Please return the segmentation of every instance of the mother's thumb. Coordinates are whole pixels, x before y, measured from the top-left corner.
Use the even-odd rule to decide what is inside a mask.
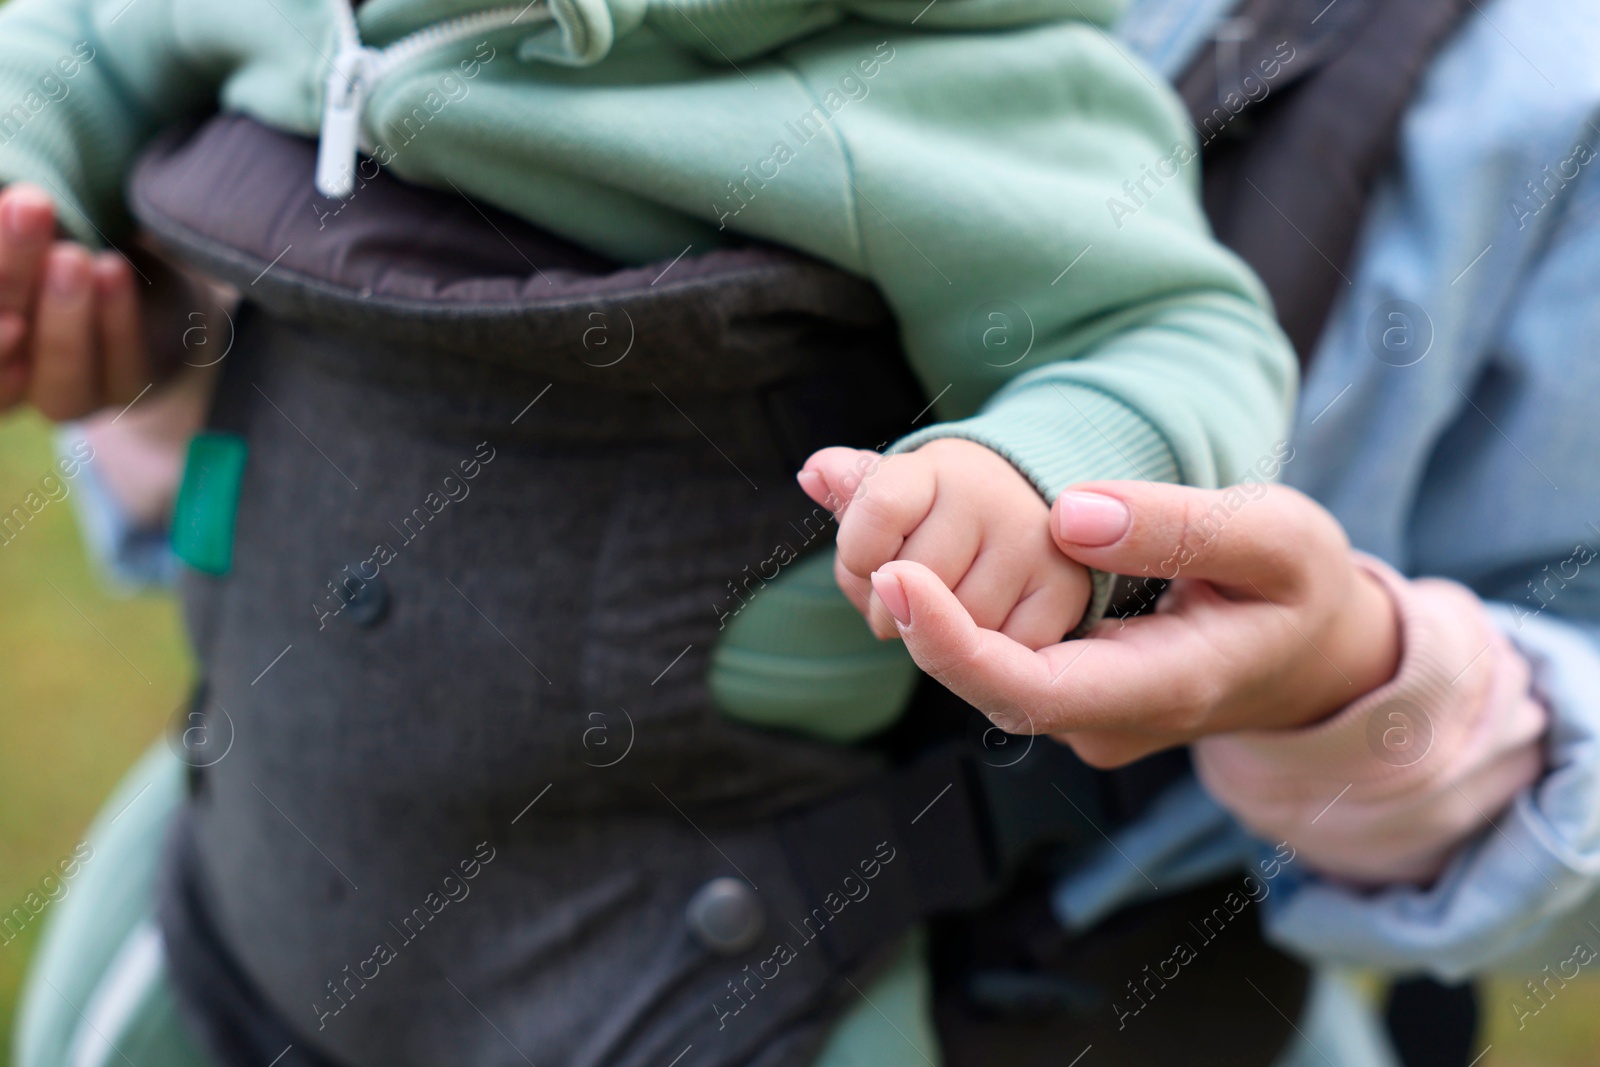
[[[926,565],[899,559],[881,567],[870,576],[876,596],[896,619],[898,631],[912,657],[923,670],[969,701],[983,706],[981,695],[995,687],[994,673],[1018,669],[1033,655],[1029,650],[1001,634],[981,629],[953,592]]]
[[[913,561],[899,560],[885,565],[871,575],[876,595],[897,619],[899,632],[914,660],[924,671],[1010,732],[1031,732],[1035,712],[1052,706],[1050,666],[1043,657],[1001,633],[979,628],[959,600],[930,569]]]
[[[914,658],[929,674],[968,657],[977,638],[978,627],[964,606],[938,576],[923,564],[907,560],[898,560],[885,565],[871,574],[871,582],[878,599],[894,618],[901,636]]]
[[[1079,484],[1058,496],[1051,513],[1051,534],[1061,552],[1090,567],[1119,574],[1172,578],[1180,574],[1272,597],[1298,586],[1311,560],[1323,559],[1327,550],[1340,548],[1342,535],[1333,520],[1314,503],[1290,489],[1260,484],[1209,490],[1162,483],[1106,482]]]

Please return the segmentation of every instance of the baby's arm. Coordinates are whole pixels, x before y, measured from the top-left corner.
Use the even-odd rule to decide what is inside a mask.
[[[63,229],[90,247],[120,242],[129,229],[123,198],[124,181],[133,160],[151,136],[174,121],[216,104],[216,64],[208,56],[188,54],[172,28],[173,3],[128,3],[124,0],[11,0],[0,8],[0,185],[33,182],[54,202]]]
[[[889,40],[896,56],[864,100],[834,115],[860,249],[859,268],[877,284],[899,321],[906,353],[939,421],[898,442],[901,451],[951,436],[979,442],[1009,460],[1048,500],[1076,481],[1131,478],[1209,486],[1239,481],[1283,439],[1292,405],[1297,366],[1258,282],[1210,233],[1198,197],[1198,156],[1193,132],[1175,96],[1090,24],[1065,21],[993,33],[898,33]],[[797,70],[819,96],[854,45],[842,30],[832,43],[797,47]],[[958,17],[937,5],[917,24]]]
[[[78,417],[103,406],[128,404],[159,376],[150,361],[149,331],[179,335],[148,318],[150,298],[167,283],[126,240],[129,227],[121,192],[128,169],[147,139],[166,124],[215,102],[216,83],[191,56],[184,54],[171,27],[171,4],[130,4],[109,0],[13,0],[0,9],[0,219],[0,411],[26,400],[54,419]],[[119,250],[94,253],[110,243]]]

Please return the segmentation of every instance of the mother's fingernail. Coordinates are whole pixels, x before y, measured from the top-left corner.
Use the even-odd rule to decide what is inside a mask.
[[[1005,733],[1010,734],[1019,734],[1021,724],[1019,719],[1010,713],[1002,711],[991,711],[985,713],[995,727]]]
[[[879,571],[874,571],[870,577],[873,589],[884,606],[901,626],[909,625],[910,619],[909,603],[903,584],[897,576]]]
[[[1062,494],[1058,499],[1056,511],[1058,536],[1066,543],[1094,547],[1110,545],[1123,537],[1131,525],[1131,513],[1126,504],[1116,498],[1096,493],[1070,491]]]

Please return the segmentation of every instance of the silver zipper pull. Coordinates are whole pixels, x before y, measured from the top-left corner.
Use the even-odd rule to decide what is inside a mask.
[[[321,124],[315,180],[316,189],[324,196],[343,199],[354,191],[356,162],[360,139],[360,129],[366,86],[367,49],[358,48],[341,51],[326,81],[324,107]]]

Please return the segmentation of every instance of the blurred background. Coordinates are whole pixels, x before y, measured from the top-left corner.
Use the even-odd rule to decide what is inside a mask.
[[[160,736],[187,691],[193,671],[174,600],[160,594],[113,596],[86,561],[70,497],[47,505],[11,542],[0,546],[0,914],[8,913],[70,853],[112,787],[142,751]],[[50,426],[30,410],[0,417],[0,500],[16,503],[54,467]],[[0,945],[0,1067],[10,1064],[13,1015],[26,964],[44,922],[33,922],[18,939]]]
[[[110,790],[141,752],[159,738],[184,700],[193,672],[174,601],[159,593],[119,595],[108,589],[86,560],[70,498],[47,505],[10,544],[0,545],[0,915],[11,911],[73,848]],[[1510,1006],[1521,984],[1495,980],[1483,984],[1481,1047],[1490,1046],[1474,1067],[1585,1067],[1600,1063],[1600,979],[1584,973],[1519,1032]],[[19,501],[54,464],[50,426],[29,410],[0,417],[0,501]],[[13,1016],[27,962],[45,922],[34,922],[15,941],[0,945],[0,1067],[10,1065]]]

